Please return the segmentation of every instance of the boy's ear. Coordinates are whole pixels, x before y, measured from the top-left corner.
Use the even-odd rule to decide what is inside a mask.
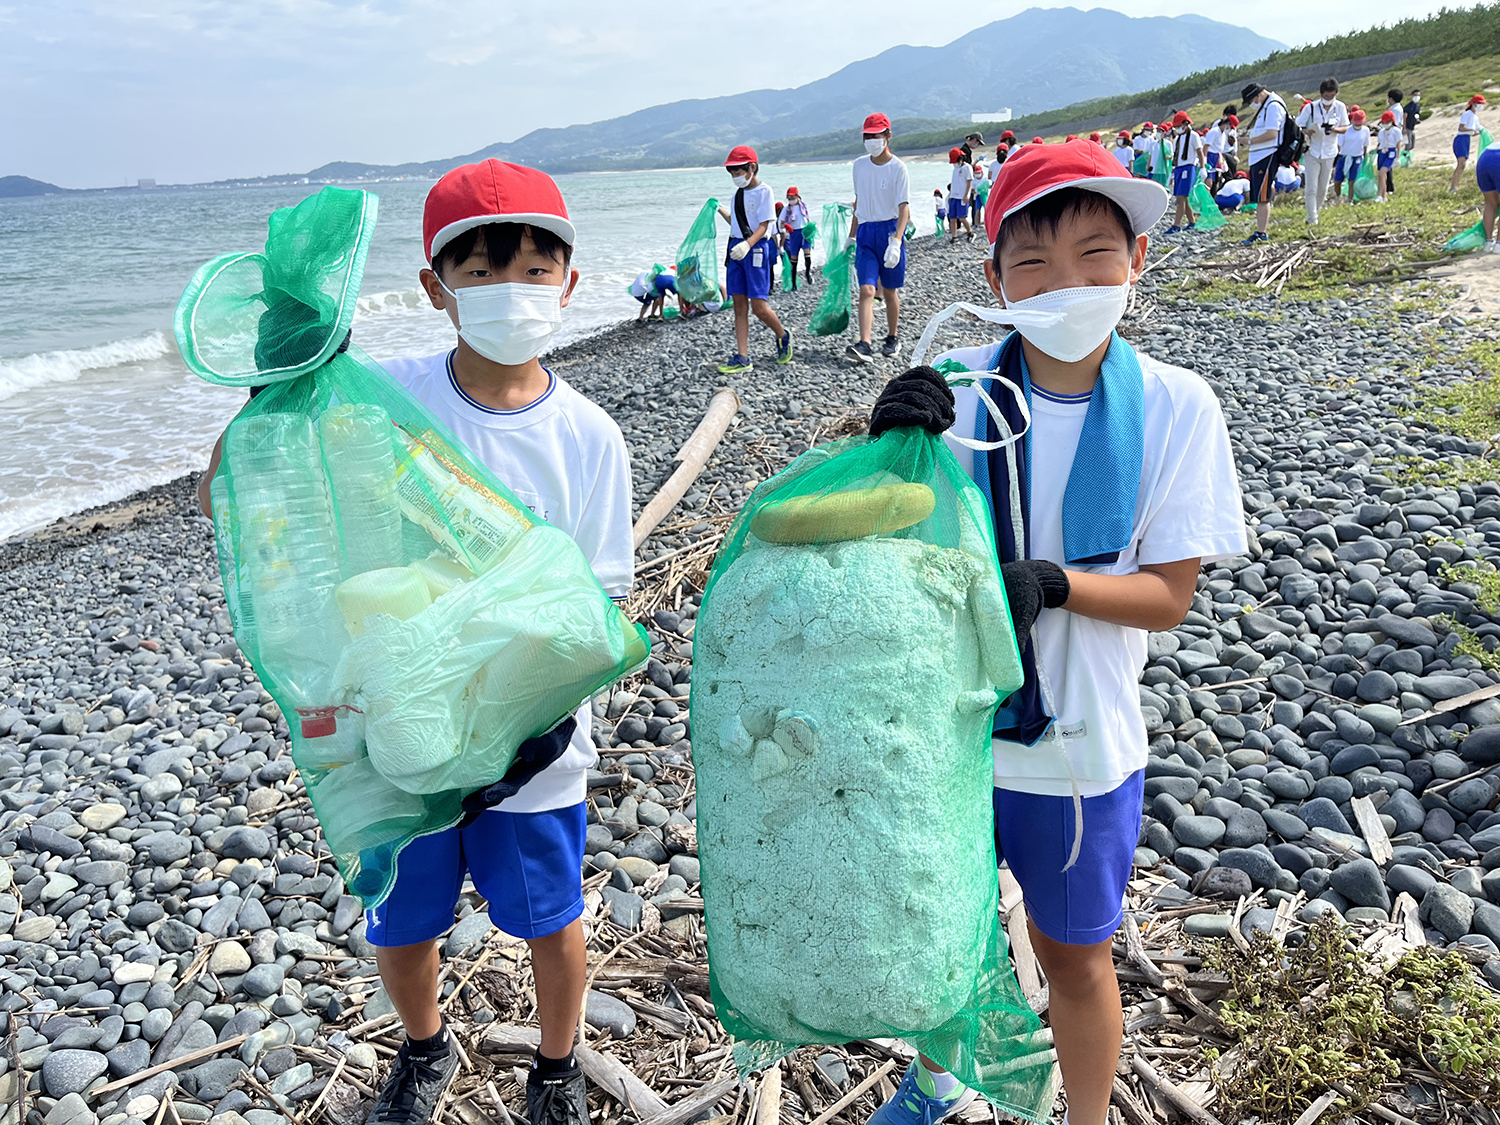
[[[426,293],[433,308],[439,310],[446,310],[448,298],[435,271],[430,268],[423,268],[419,274],[419,282]]]
[[[1005,306],[998,270],[993,256],[984,259],[984,269],[986,280],[992,293],[999,302],[1001,307]],[[1134,280],[1134,273],[1131,278]]]
[[[1143,233],[1135,237],[1131,255],[1130,274],[1130,280],[1132,284],[1138,281],[1145,268],[1145,262],[1148,243],[1148,235]]]
[[[559,308],[567,308],[572,294],[575,290],[580,277],[579,270],[567,266],[564,291],[559,300]]]

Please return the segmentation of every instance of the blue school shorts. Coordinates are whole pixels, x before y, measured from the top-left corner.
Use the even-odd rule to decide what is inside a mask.
[[[1342,155],[1336,155],[1334,159],[1332,178],[1334,183],[1342,183],[1346,178],[1351,179],[1356,177],[1358,169],[1358,160]],[[1352,162],[1353,171],[1348,171]]]
[[[669,293],[677,293],[676,280],[673,274],[663,273],[657,276],[654,281],[655,294],[659,296]]]
[[[1397,151],[1383,152],[1378,152],[1377,159],[1377,170],[1382,170],[1392,168],[1396,165],[1397,159]]]
[[[1471,147],[1471,134],[1456,134],[1453,143],[1453,153],[1456,158],[1469,158]]]
[[[1500,148],[1490,147],[1481,152],[1475,166],[1476,178],[1481,192],[1500,192]]]
[[[1172,196],[1177,197],[1185,197],[1189,196],[1196,181],[1197,165],[1178,165],[1174,170],[1172,182]]]
[[[967,216],[968,208],[967,203],[961,200],[949,198],[948,203],[948,217],[951,219],[962,219]]]
[[[742,295],[752,299],[768,299],[771,290],[772,264],[776,256],[773,243],[767,239],[763,239],[751,248],[749,254],[741,260],[727,258],[726,273],[726,288],[729,296]],[[745,240],[732,236],[729,243],[730,248]]]
[[[788,229],[784,250],[790,260],[794,261],[805,247],[805,238],[802,228]]]
[[[1072,798],[1038,795],[999,789],[993,791],[997,860],[1005,860],[1023,890],[1028,915],[1042,933],[1056,941],[1074,945],[1091,945],[1109,938],[1122,922],[1124,898],[1141,829],[1144,770],[1139,770],[1108,793],[1082,798],[1083,838],[1079,858],[1072,868],[1063,873],[1078,828],[1074,821]]]
[[[1215,196],[1215,201],[1221,211],[1233,212],[1238,210],[1245,198],[1241,193],[1226,193]]]
[[[587,824],[585,803],[563,808],[532,813],[485,811],[467,828],[456,827],[416,839],[398,854],[396,882],[386,900],[367,914],[367,938],[374,946],[403,946],[437,938],[453,924],[455,906],[467,871],[479,893],[486,899],[491,920],[503,932],[527,940],[557,933],[583,914],[581,870]]]
[[[1216,152],[1209,152],[1207,155],[1207,167],[1212,170],[1217,170],[1220,166],[1220,160],[1221,154]]]
[[[884,266],[883,260],[890,236],[896,232],[896,219],[875,222],[861,222],[856,232],[855,264],[858,282],[862,286],[877,286],[881,288],[894,290],[903,288],[907,258],[905,240],[901,241],[901,255],[897,266],[888,268]]]

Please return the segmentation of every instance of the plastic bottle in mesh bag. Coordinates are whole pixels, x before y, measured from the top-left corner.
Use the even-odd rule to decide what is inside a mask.
[[[997,914],[998,887],[993,838],[991,728],[995,707],[1023,681],[984,499],[939,439],[918,429],[900,429],[817,447],[756,489],[734,525],[713,570],[696,626],[692,703],[699,845],[713,997],[720,1019],[738,1040],[741,1069],[753,1069],[797,1045],[894,1036],[904,1038],[1007,1110],[1040,1121],[1052,1103],[1052,1062],[1035,1018],[1014,980]]]
[[[533,514],[416,400],[347,340],[377,206],[374,195],[332,187],[272,215],[264,254],[226,254],[198,270],[178,306],[175,329],[185,363],[201,377],[224,386],[267,385],[231,422],[210,494],[225,594],[237,641],[289,721],[293,754],[347,886],[370,906],[383,900],[394,880],[400,851],[410,840],[457,823],[466,794],[503,778],[521,742],[554,728],[590,696],[647,659],[646,637],[606,596],[574,541]]]

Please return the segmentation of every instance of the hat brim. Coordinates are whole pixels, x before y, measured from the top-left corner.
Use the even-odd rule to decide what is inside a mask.
[[[1054,185],[1034,195],[1006,211],[1001,217],[1002,222],[1011,215],[1051,193],[1068,188],[1078,188],[1103,194],[1121,207],[1131,224],[1133,236],[1149,232],[1164,215],[1170,200],[1166,188],[1152,180],[1111,176],[1095,176],[1082,178]]]
[[[434,259],[445,245],[460,235],[477,227],[498,223],[518,223],[550,231],[571,247],[576,243],[576,229],[569,220],[561,216],[544,213],[513,213],[472,216],[446,225],[435,234],[429,252],[429,261]]]

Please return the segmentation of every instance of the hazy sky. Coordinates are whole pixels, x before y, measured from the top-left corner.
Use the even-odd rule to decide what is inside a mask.
[[[542,127],[605,119],[665,101],[799,85],[899,43],[935,45],[1036,4],[986,1],[934,8],[931,17],[910,25],[910,0],[860,0],[857,17],[843,0],[792,0],[759,5],[635,4],[601,0],[234,0],[0,0],[0,175],[21,174],[71,187],[104,186],[151,176],[164,183],[303,171],[334,159],[390,163],[458,155]],[[1239,8],[1163,0],[1127,0],[1109,6],[1133,16],[1201,14],[1247,25],[1262,35],[1295,45],[1383,21],[1436,12],[1439,2],[1262,0]]]

